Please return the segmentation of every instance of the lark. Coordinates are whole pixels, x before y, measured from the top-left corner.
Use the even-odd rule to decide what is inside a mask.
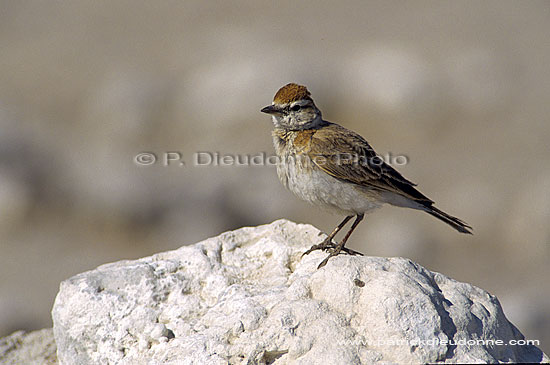
[[[360,253],[345,247],[346,242],[366,214],[386,204],[424,211],[446,223],[461,233],[471,234],[472,228],[463,221],[436,208],[433,201],[417,190],[414,183],[408,180],[380,158],[366,140],[358,134],[339,125],[324,120],[321,112],[316,106],[306,86],[290,83],[277,90],[271,105],[265,107],[260,111],[271,115],[274,126],[272,134],[275,149],[277,156],[277,174],[283,185],[300,198],[314,205],[334,213],[345,215],[344,220],[320,243],[312,246],[304,255],[308,254],[317,249],[330,253],[317,267],[322,268],[331,258],[343,252],[354,255]],[[339,244],[333,241],[334,237],[354,216],[355,220]]]

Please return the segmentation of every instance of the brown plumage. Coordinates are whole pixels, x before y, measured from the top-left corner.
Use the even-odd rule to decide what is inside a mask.
[[[378,157],[372,147],[360,135],[337,124],[328,123],[324,126],[309,132],[307,139],[296,138],[293,143],[300,146],[315,163],[323,171],[338,179],[362,186],[374,187],[383,190],[398,193],[425,205],[430,205],[434,202],[414,188],[415,184],[405,178],[397,171]]]

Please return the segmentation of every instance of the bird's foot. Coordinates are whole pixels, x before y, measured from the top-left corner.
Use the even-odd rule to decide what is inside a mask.
[[[317,269],[319,269],[326,265],[331,257],[337,256],[343,252],[348,254],[351,255],[358,255],[363,256],[363,254],[357,251],[347,248],[342,245],[336,245],[335,247],[327,249],[329,251],[329,255],[320,263]]]
[[[337,246],[332,240],[329,236],[324,241],[319,244],[313,245],[312,247],[302,254],[302,257],[309,254],[314,251],[317,250],[321,250],[325,251],[329,249],[335,249]]]

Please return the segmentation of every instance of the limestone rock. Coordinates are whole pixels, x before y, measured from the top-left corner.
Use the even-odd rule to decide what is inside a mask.
[[[52,365],[57,364],[56,349],[52,328],[32,332],[18,331],[6,337],[0,339],[0,364],[22,364],[45,365]]]
[[[320,239],[318,230],[311,226],[280,220],[268,225],[240,229],[176,250],[133,261],[115,262],[75,276],[62,283],[53,308],[54,332],[61,364],[134,363],[213,364],[325,364],[463,362],[538,362],[550,360],[537,347],[530,345],[511,345],[511,341],[524,340],[523,336],[506,318],[496,297],[478,288],[430,271],[407,259],[351,256],[343,255],[333,258],[321,270],[316,267],[327,253],[315,252],[302,258],[301,254]]]

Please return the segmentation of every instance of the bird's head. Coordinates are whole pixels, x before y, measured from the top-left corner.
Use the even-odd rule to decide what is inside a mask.
[[[274,97],[272,104],[261,109],[262,112],[272,115],[274,124],[276,128],[281,128],[291,130],[301,130],[315,128],[322,123],[322,118],[321,111],[315,105],[306,87],[299,84],[289,83],[278,90]]]

